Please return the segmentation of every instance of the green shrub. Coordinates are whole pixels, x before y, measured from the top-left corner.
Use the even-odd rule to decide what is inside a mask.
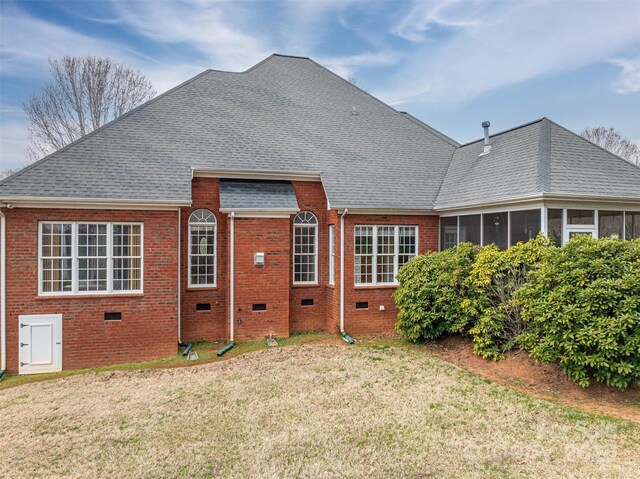
[[[464,304],[474,295],[466,281],[470,271],[477,249],[469,243],[463,243],[455,247],[441,252],[434,252],[416,257],[400,269],[398,276],[399,286],[395,294],[395,301],[398,308],[398,321],[396,327],[408,340],[415,342],[437,338],[448,332],[465,332],[472,318],[463,309]]]
[[[549,240],[543,234],[525,243],[520,243],[502,252],[494,245],[484,246],[477,255],[468,280],[478,292],[473,300],[466,303],[466,310],[469,314],[478,318],[475,324],[470,331],[474,338],[474,351],[483,358],[497,360],[502,358],[505,352],[517,347],[516,338],[526,329],[526,322],[520,312],[521,307],[514,295],[526,282],[530,271],[539,267],[549,245]]]
[[[522,308],[522,316],[529,325],[517,342],[536,359],[548,363],[557,361],[568,376],[584,387],[588,386],[591,379],[620,388],[640,384],[640,240],[626,241],[611,239],[594,239],[581,235],[574,238],[563,248],[551,248],[542,267],[530,275],[530,282],[518,291],[517,296]]]

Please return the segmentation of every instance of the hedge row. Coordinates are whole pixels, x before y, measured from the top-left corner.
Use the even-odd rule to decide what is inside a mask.
[[[585,235],[576,236],[563,247],[553,246],[547,238],[541,235],[534,239],[502,251],[493,245],[480,247],[465,243],[448,250],[416,257],[401,269],[398,274],[399,286],[394,296],[399,310],[397,329],[414,343],[437,338],[446,333],[468,334],[473,337],[475,352],[482,357],[495,360],[501,359],[506,351],[520,349],[527,351],[534,359],[547,363],[558,363],[568,377],[587,387],[592,379],[620,389],[640,384],[640,240],[594,239]]]

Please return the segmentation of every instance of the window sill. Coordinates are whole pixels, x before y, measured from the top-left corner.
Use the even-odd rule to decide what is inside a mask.
[[[397,289],[399,285],[397,284],[385,284],[383,285],[354,285],[354,289],[357,290],[361,290],[380,289]]]
[[[63,300],[68,299],[72,300],[81,299],[107,299],[130,298],[140,298],[144,297],[144,293],[120,293],[118,294],[73,294],[51,295],[38,295],[36,299],[39,300]]]
[[[215,290],[219,289],[217,285],[213,286],[214,285],[210,286],[200,286],[202,287],[194,286],[189,286],[187,287],[187,291],[200,291]]]
[[[320,284],[316,283],[293,283],[292,286],[294,288],[316,288],[321,286]]]

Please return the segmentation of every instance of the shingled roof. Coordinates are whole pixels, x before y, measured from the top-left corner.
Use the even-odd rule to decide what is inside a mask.
[[[509,201],[543,195],[553,195],[580,198],[611,198],[631,200],[640,200],[640,169],[548,119],[544,118],[533,122],[490,136],[491,151],[483,156],[483,139],[463,145],[456,150],[437,197],[436,208],[467,206]]]
[[[397,111],[307,58],[273,55],[244,73],[234,73],[208,70],[12,176],[0,182],[0,200],[23,198],[43,198],[169,202],[188,205],[191,200],[191,181],[194,169],[252,170],[319,173],[331,208],[397,209],[431,211],[438,208],[496,201],[549,192],[596,196],[612,196],[640,200],[640,170],[546,119],[492,136],[492,153],[481,157],[482,141],[461,145],[411,115]]]

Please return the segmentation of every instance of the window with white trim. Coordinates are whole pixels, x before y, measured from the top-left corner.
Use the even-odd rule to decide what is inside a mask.
[[[318,267],[317,260],[317,238],[318,224],[316,216],[312,213],[307,211],[301,211],[294,218],[294,227],[293,234],[294,238],[293,273],[293,282],[296,284],[317,284],[317,271]]]
[[[100,294],[142,292],[143,286],[143,227],[141,223],[53,222],[39,222],[39,295]]]
[[[206,209],[198,209],[191,214],[189,220],[189,287],[211,287],[216,285],[216,227],[217,225],[215,215],[210,211]]]
[[[331,286],[335,284],[335,225],[329,225],[329,277],[328,282]]]
[[[417,255],[417,226],[369,226],[359,225],[354,227],[354,281],[356,285],[397,285],[396,276],[400,267]]]

